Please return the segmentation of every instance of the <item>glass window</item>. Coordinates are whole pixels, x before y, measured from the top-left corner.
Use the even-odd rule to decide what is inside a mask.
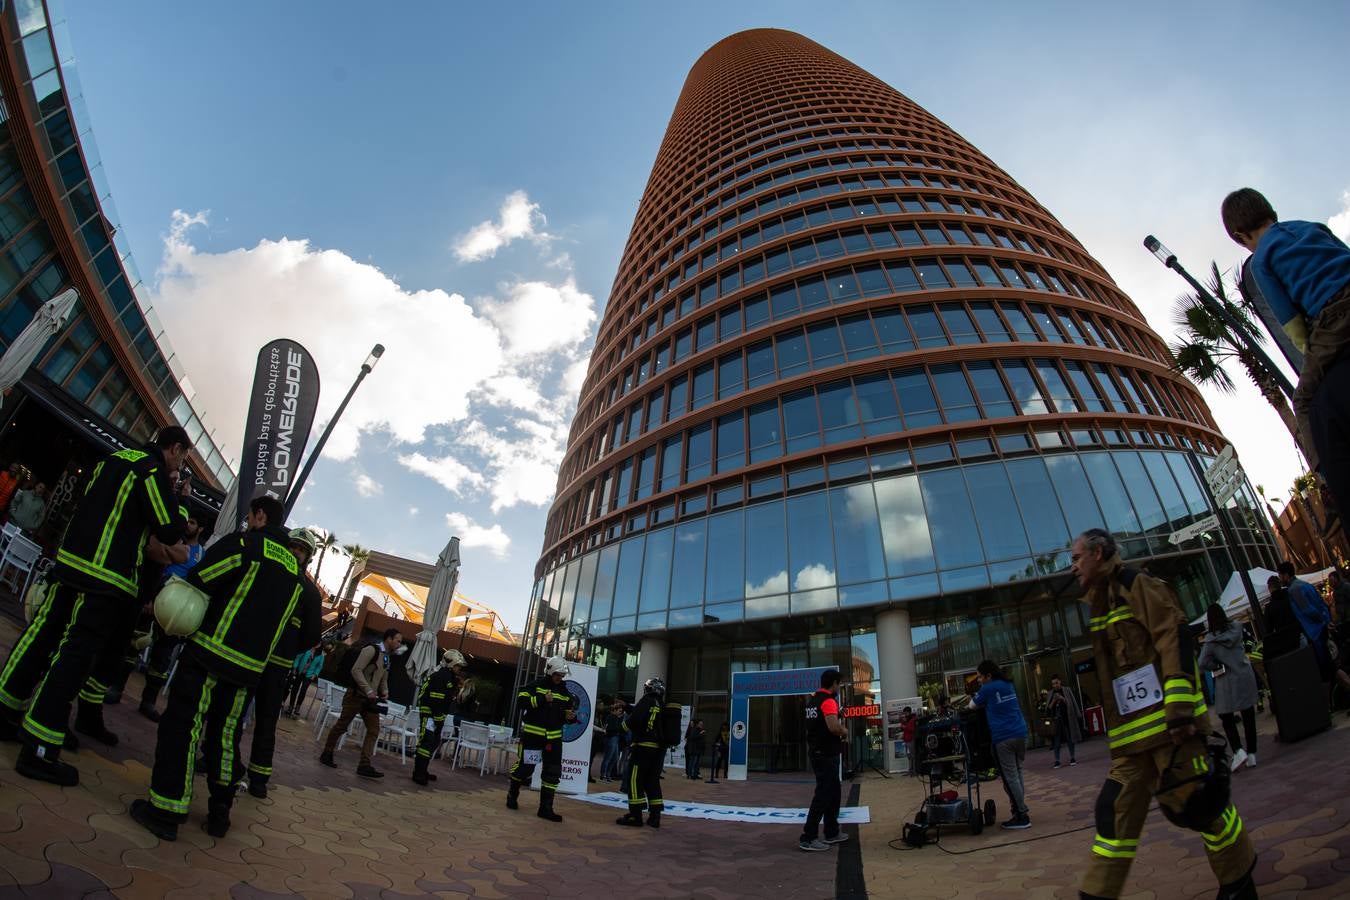
[[[1006,302],[998,304],[1000,309],[1011,326],[1018,341],[1039,342],[1041,339],[1021,307],[1014,303]]]
[[[855,440],[861,437],[857,407],[854,399],[852,382],[848,379],[818,388],[822,424],[824,431],[824,440],[827,445]]]
[[[679,375],[671,381],[670,398],[667,420],[674,421],[686,412],[688,388],[687,375]]]
[[[828,499],[825,492],[820,491],[787,499],[786,506],[789,569],[794,600],[798,597],[795,592],[815,592],[809,598],[812,609],[833,606],[835,602],[834,586],[837,580],[832,542],[830,538],[830,520]]]
[[[711,474],[711,423],[705,422],[691,429],[689,435],[686,483],[691,483],[707,477]]]
[[[743,598],[746,584],[744,573],[744,542],[742,530],[743,510],[737,509],[729,512],[716,514],[707,518],[707,562],[705,588],[707,602],[712,603]],[[691,575],[698,570],[680,569],[681,575]]]
[[[949,343],[946,335],[942,328],[936,313],[931,305],[919,305],[905,308],[913,331],[921,347],[945,346]]]
[[[716,343],[716,317],[710,316],[698,322],[696,329],[696,347],[699,352],[707,349]]]
[[[1184,455],[1176,453],[1165,453],[1166,460],[1185,497],[1191,513],[1195,515],[1203,515],[1210,512],[1205,493],[1197,480],[1193,469]]]
[[[974,302],[970,304],[970,308],[987,342],[1006,342],[1012,340],[1010,335],[991,302]],[[952,322],[948,322],[949,330],[952,326]]]
[[[955,303],[949,303],[938,306],[943,321],[956,344],[967,344],[980,342],[980,338],[969,315],[961,304]]]
[[[633,459],[624,460],[618,469],[618,485],[614,501],[614,508],[619,508],[631,501],[631,486]]]
[[[872,318],[884,352],[888,353],[897,353],[914,349],[914,340],[904,316],[899,308],[872,311]]]
[[[915,260],[915,266],[926,289],[931,290],[952,287],[946,275],[936,259],[929,258]]]
[[[664,491],[674,488],[680,483],[681,473],[681,456],[683,445],[683,437],[680,433],[664,440],[662,446],[662,456],[660,486],[660,490]]]
[[[823,276],[815,276],[801,280],[798,284],[798,289],[802,310],[805,311],[826,306],[830,303]]]
[[[899,411],[889,376],[885,373],[877,373],[872,375],[862,376],[855,379],[856,394],[858,402],[863,426],[867,435],[874,436],[898,432],[901,428]]]
[[[1005,280],[1011,287],[1024,289],[1028,288],[1017,269],[1010,263],[1000,263],[999,267]]]
[[[795,284],[790,282],[771,289],[770,301],[774,320],[781,320],[796,314],[800,308]]]
[[[638,470],[635,500],[641,500],[651,495],[655,476],[656,458],[656,448],[653,446],[641,451],[638,457]]]
[[[616,543],[599,550],[590,616],[591,621],[606,619],[610,616],[616,580],[617,567],[620,551],[620,545]]]
[[[925,371],[921,366],[892,373],[906,428],[914,429],[943,423]]]
[[[874,484],[888,571],[891,577],[900,577],[932,571],[934,567],[933,551],[928,522],[924,507],[917,476],[911,475],[880,480]]]
[[[775,341],[778,364],[779,378],[785,379],[805,371],[809,368],[809,363],[804,332],[799,329],[775,336]]]
[[[1002,462],[967,466],[964,470],[970,497],[973,502],[987,561],[993,561],[1029,556],[1030,550],[1026,534],[1022,527],[1018,507]]]
[[[878,296],[890,293],[890,286],[880,265],[876,264],[860,266],[856,271],[863,296]]]
[[[714,368],[712,363],[705,363],[695,368],[693,375],[693,382],[691,408],[695,410],[707,405],[714,397]]]
[[[1129,497],[1109,453],[1083,453],[1081,459],[1105,517],[1107,525],[1113,534],[1129,537],[1138,535],[1141,531],[1140,524]]]
[[[734,306],[721,312],[719,316],[719,339],[724,341],[741,334],[741,311],[739,306]]]
[[[718,398],[722,399],[737,394],[742,390],[744,378],[741,351],[735,351],[720,358],[718,362]]]
[[[1042,304],[1028,304],[1033,319],[1039,327],[1047,341],[1055,343],[1063,343],[1064,339],[1053,318]]]
[[[671,575],[671,564],[673,549],[673,529],[665,528],[647,534],[645,557],[642,572],[639,612],[648,612],[666,609],[669,605],[669,594]]]
[[[1062,454],[1045,457],[1045,463],[1070,529],[1070,533],[1075,536],[1088,529],[1104,527],[1105,523],[1097,504],[1096,498],[1078,456]]]
[[[746,569],[743,597],[749,598],[786,593],[788,588],[784,507],[782,501],[771,501],[745,509]]]
[[[676,335],[674,346],[674,361],[680,361],[689,355],[692,349],[692,332],[688,329],[685,330]]]
[[[1133,412],[1132,408],[1128,405],[1114,380],[1111,376],[1106,366],[1100,363],[1093,363],[1092,368],[1097,377],[1097,381],[1105,393],[1109,407],[1113,412]]]
[[[806,328],[812,361],[812,368],[817,370],[842,363],[844,359],[843,347],[835,320],[828,320],[814,324]]]
[[[856,230],[844,234],[843,239],[846,252],[851,255],[870,252],[871,246],[865,232],[861,230]]]
[[[951,468],[920,474],[919,478],[925,506],[929,512],[928,523],[939,569],[955,568],[980,564],[984,559],[979,542],[972,539],[978,532],[960,468]]]
[[[1116,451],[1111,454],[1117,468],[1120,472],[1134,508],[1144,532],[1152,534],[1165,533],[1170,530],[1168,526],[1168,518],[1161,504],[1138,454],[1132,451]]]
[[[723,472],[743,467],[745,463],[745,445],[743,413],[739,411],[719,417],[717,421],[717,459],[716,472]]]
[[[820,446],[819,422],[814,391],[809,389],[785,395],[782,402],[787,454]]]
[[[982,285],[988,287],[1004,287],[1003,283],[999,277],[994,267],[987,262],[975,261],[973,265],[977,276]]]
[[[1169,524],[1168,531],[1173,530],[1188,517],[1189,512],[1186,500],[1179,489],[1163,454],[1151,451],[1143,451],[1140,455],[1153,485],[1162,501]]]
[[[980,414],[963,372],[959,364],[952,363],[934,366],[931,370],[933,379],[946,420],[950,423],[974,420],[980,418]]]
[[[886,270],[895,292],[900,293],[911,292],[920,290],[921,286],[908,261],[887,261]]]
[[[872,483],[862,483],[830,490],[830,517],[833,527],[838,583],[845,584],[878,580],[886,577],[885,556],[882,543],[882,536]]]
[[[1016,415],[1017,412],[992,361],[973,361],[967,364],[969,375],[984,411],[984,418],[1001,418]]]
[[[1030,540],[1032,555],[1043,556],[1067,549],[1072,538],[1058,503],[1054,502],[1054,491],[1044,459],[1034,457],[1007,461],[1006,468],[1020,507],[1027,534]]]
[[[752,406],[748,411],[750,463],[762,462],[782,455],[782,437],[777,400],[773,400]]]
[[[876,335],[873,331],[870,317],[865,313],[841,320],[840,325],[844,345],[847,351],[848,359],[852,361],[869,358],[878,355],[879,351]]]
[[[749,331],[761,326],[769,321],[769,307],[767,295],[761,293],[745,301],[744,308],[744,320],[745,330]]]
[[[851,269],[841,269],[826,275],[826,282],[831,301],[835,303],[843,303],[858,298],[861,294],[856,277]]]
[[[1066,360],[1063,365],[1083,401],[1089,411],[1099,412],[1104,410],[1104,404],[1095,386],[1080,362],[1072,360]]]
[[[1087,343],[1086,339],[1067,310],[1056,308],[1055,311],[1057,319],[1062,328],[1072,342],[1076,344],[1083,345]]]
[[[615,584],[613,614],[617,616],[633,615],[636,611],[643,566],[643,557],[644,537],[640,535],[622,541]]]
[[[1052,360],[1044,359],[1039,359],[1034,361],[1035,366],[1053,401],[1056,409],[1060,412],[1080,412],[1080,407],[1070,391],[1059,370]]]
[[[749,346],[746,351],[746,363],[748,372],[747,387],[752,388],[771,382],[775,379],[773,350],[771,341],[765,340]]]
[[[682,608],[702,605],[704,578],[689,576],[704,573],[707,519],[702,518],[682,523],[674,531],[674,551],[672,568],[673,576],[670,589],[670,608]]]
[[[958,287],[974,287],[978,286],[975,278],[968,267],[960,260],[948,258],[943,260],[943,264],[954,285]]]

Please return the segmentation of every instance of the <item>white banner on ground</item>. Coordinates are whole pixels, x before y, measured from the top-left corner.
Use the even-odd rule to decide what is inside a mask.
[[[777,808],[688,803],[666,799],[663,803],[663,815],[670,816],[736,822],[795,825],[804,823],[808,812],[808,808]],[[578,795],[576,799],[599,805],[626,810],[628,806],[626,795],[615,792],[604,792],[592,794]],[[870,806],[842,807],[839,816],[839,823],[857,825],[870,823]]]
[[[565,724],[561,775],[558,792],[568,794],[586,794],[591,756],[592,734],[596,712],[596,695],[598,684],[598,667],[569,662],[569,675],[560,686],[571,695],[571,707],[576,715],[575,720]],[[541,783],[542,766],[536,765],[530,787],[538,789]]]

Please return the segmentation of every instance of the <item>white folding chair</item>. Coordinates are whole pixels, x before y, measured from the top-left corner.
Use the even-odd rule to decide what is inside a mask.
[[[490,733],[487,726],[477,723],[462,722],[459,727],[459,731],[454,755],[452,759],[451,768],[456,768],[462,754],[468,751],[474,751],[479,753],[479,760],[480,778],[484,773],[488,763]]]
[[[386,747],[392,747],[392,742],[397,741],[400,753],[401,766],[406,764],[407,749],[409,741],[413,741],[414,747],[419,736],[417,732],[407,726],[410,713],[407,707],[397,704],[389,703],[389,714],[382,718],[381,732],[376,747],[376,753],[381,742],[385,743]]]
[[[9,539],[0,558],[0,582],[14,592],[21,602],[41,556],[41,546],[21,534],[16,534]],[[20,573],[24,576],[20,582],[11,577],[11,571]]]
[[[320,713],[315,720],[315,741],[321,740],[323,734],[331,724],[335,723],[340,716],[341,698],[336,685],[332,683],[326,683],[325,695],[321,699]]]
[[[500,760],[504,766],[507,757],[514,748],[515,740],[512,729],[506,726],[489,725],[489,750],[495,754],[492,764],[494,775],[498,770],[496,761]]]
[[[458,729],[454,726],[452,718],[447,717],[442,727],[440,742],[432,758],[443,757],[448,751],[453,757],[453,750],[449,749],[457,740]]]
[[[22,530],[18,526],[11,522],[6,522],[0,528],[0,551],[4,548],[14,536],[20,534]]]

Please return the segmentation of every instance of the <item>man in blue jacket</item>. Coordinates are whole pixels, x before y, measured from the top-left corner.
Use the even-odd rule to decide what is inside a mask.
[[[1030,827],[1029,811],[1024,799],[1023,770],[1026,748],[1027,729],[1014,687],[992,660],[983,660],[976,669],[982,685],[973,700],[975,707],[985,709],[1000,775],[1012,805],[1012,818],[1002,823],[1004,829],[1026,829]]]

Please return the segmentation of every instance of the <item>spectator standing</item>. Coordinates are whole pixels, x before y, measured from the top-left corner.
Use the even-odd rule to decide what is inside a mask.
[[[1222,203],[1221,218],[1229,237],[1253,253],[1250,267],[1261,292],[1289,338],[1305,355],[1293,402],[1301,444],[1312,466],[1326,482],[1341,517],[1350,516],[1350,353],[1345,352],[1350,345],[1350,249],[1323,224],[1296,220],[1280,221],[1268,200],[1256,190],[1245,187],[1229,194]]]
[[[9,463],[4,472],[0,472],[0,519],[2,519],[22,482],[24,467],[18,461]]]
[[[1219,896],[1231,900],[1256,897],[1252,876],[1256,852],[1235,806],[1230,802],[1207,822],[1188,810],[1200,790],[1210,763],[1206,738],[1211,726],[1196,681],[1197,662],[1186,621],[1167,583],[1123,564],[1110,533],[1094,528],[1079,535],[1071,546],[1071,569],[1084,590],[1112,765],[1095,804],[1096,833],[1080,897],[1118,897],[1123,891],[1149,809],[1155,799],[1169,821],[1202,832],[1209,863],[1221,886]]]
[[[976,667],[981,686],[973,700],[974,706],[985,709],[999,773],[1011,803],[1012,817],[1001,825],[1005,829],[1025,829],[1030,827],[1029,811],[1025,802],[1023,779],[1023,765],[1025,757],[1027,729],[1014,687],[996,664],[989,660],[984,660]]]
[[[618,766],[620,761],[625,703],[620,697],[615,697],[608,708],[604,722],[606,747],[601,768],[601,781],[612,782],[619,772]]]
[[[908,775],[916,775],[915,764],[916,747],[915,738],[918,718],[911,707],[905,707],[902,712],[902,739],[906,746],[908,761]]]
[[[727,759],[729,747],[730,734],[729,723],[723,722],[714,738],[713,747],[713,763],[708,783],[718,784],[717,776],[719,769],[728,764]]]
[[[701,762],[706,749],[706,730],[702,719],[695,719],[691,724],[685,747],[687,777],[696,780],[701,779]]]
[[[48,493],[46,483],[39,482],[30,489],[21,489],[15,493],[10,506],[10,520],[26,532],[33,534],[39,529],[46,515]]]
[[[1053,768],[1061,768],[1061,743],[1068,743],[1069,765],[1076,766],[1075,749],[1076,743],[1081,742],[1081,708],[1071,690],[1065,687],[1061,677],[1057,674],[1052,676],[1050,688],[1047,699],[1047,711],[1051,716],[1053,732],[1052,743],[1054,758]]]
[[[821,673],[820,687],[806,703],[804,713],[809,754],[816,784],[798,847],[804,851],[827,851],[830,845],[847,841],[849,836],[840,830],[838,818],[842,797],[840,770],[844,739],[846,735],[836,694],[841,675],[836,668]],[[819,832],[823,818],[824,833]]]
[[[1199,659],[1200,668],[1214,673],[1215,691],[1215,708],[1220,717],[1231,751],[1231,770],[1235,772],[1245,764],[1255,768],[1257,747],[1256,719],[1257,685],[1255,674],[1245,652],[1241,625],[1232,622],[1219,604],[1211,604],[1206,613],[1208,630]],[[1239,714],[1243,723],[1246,743],[1239,739],[1237,721]]]
[[[26,777],[71,787],[79,782],[78,769],[58,759],[67,738],[71,703],[83,687],[111,632],[124,630],[137,618],[140,565],[148,534],[164,546],[178,543],[186,522],[173,502],[166,471],[176,471],[184,463],[191,445],[184,428],[173,426],[163,429],[154,443],[141,450],[125,449],[102,459],[92,472],[62,540],[50,578],[49,598],[18,640],[0,672],[0,739],[15,740],[22,731],[25,746],[19,752],[16,770]]]
[[[337,767],[333,754],[339,740],[345,733],[354,718],[360,715],[366,730],[356,774],[369,778],[381,778],[384,774],[373,766],[372,757],[380,727],[380,705],[387,702],[389,669],[391,655],[402,646],[402,637],[398,629],[390,628],[384,632],[381,642],[365,646],[357,652],[350,668],[352,683],[345,694],[339,716],[329,731],[319,762],[331,768]]]
[[[1287,589],[1291,609],[1304,635],[1315,653],[1323,681],[1328,684],[1328,699],[1333,679],[1337,681],[1344,687],[1350,688],[1350,676],[1339,667],[1332,654],[1330,627],[1331,619],[1329,609],[1317,589],[1297,577],[1293,564],[1288,561],[1283,561],[1276,567],[1281,583]]]
[[[297,657],[293,666],[286,712],[290,717],[296,717],[298,709],[304,701],[309,688],[322,671],[327,653],[331,647],[330,643],[324,642],[306,651]]]

